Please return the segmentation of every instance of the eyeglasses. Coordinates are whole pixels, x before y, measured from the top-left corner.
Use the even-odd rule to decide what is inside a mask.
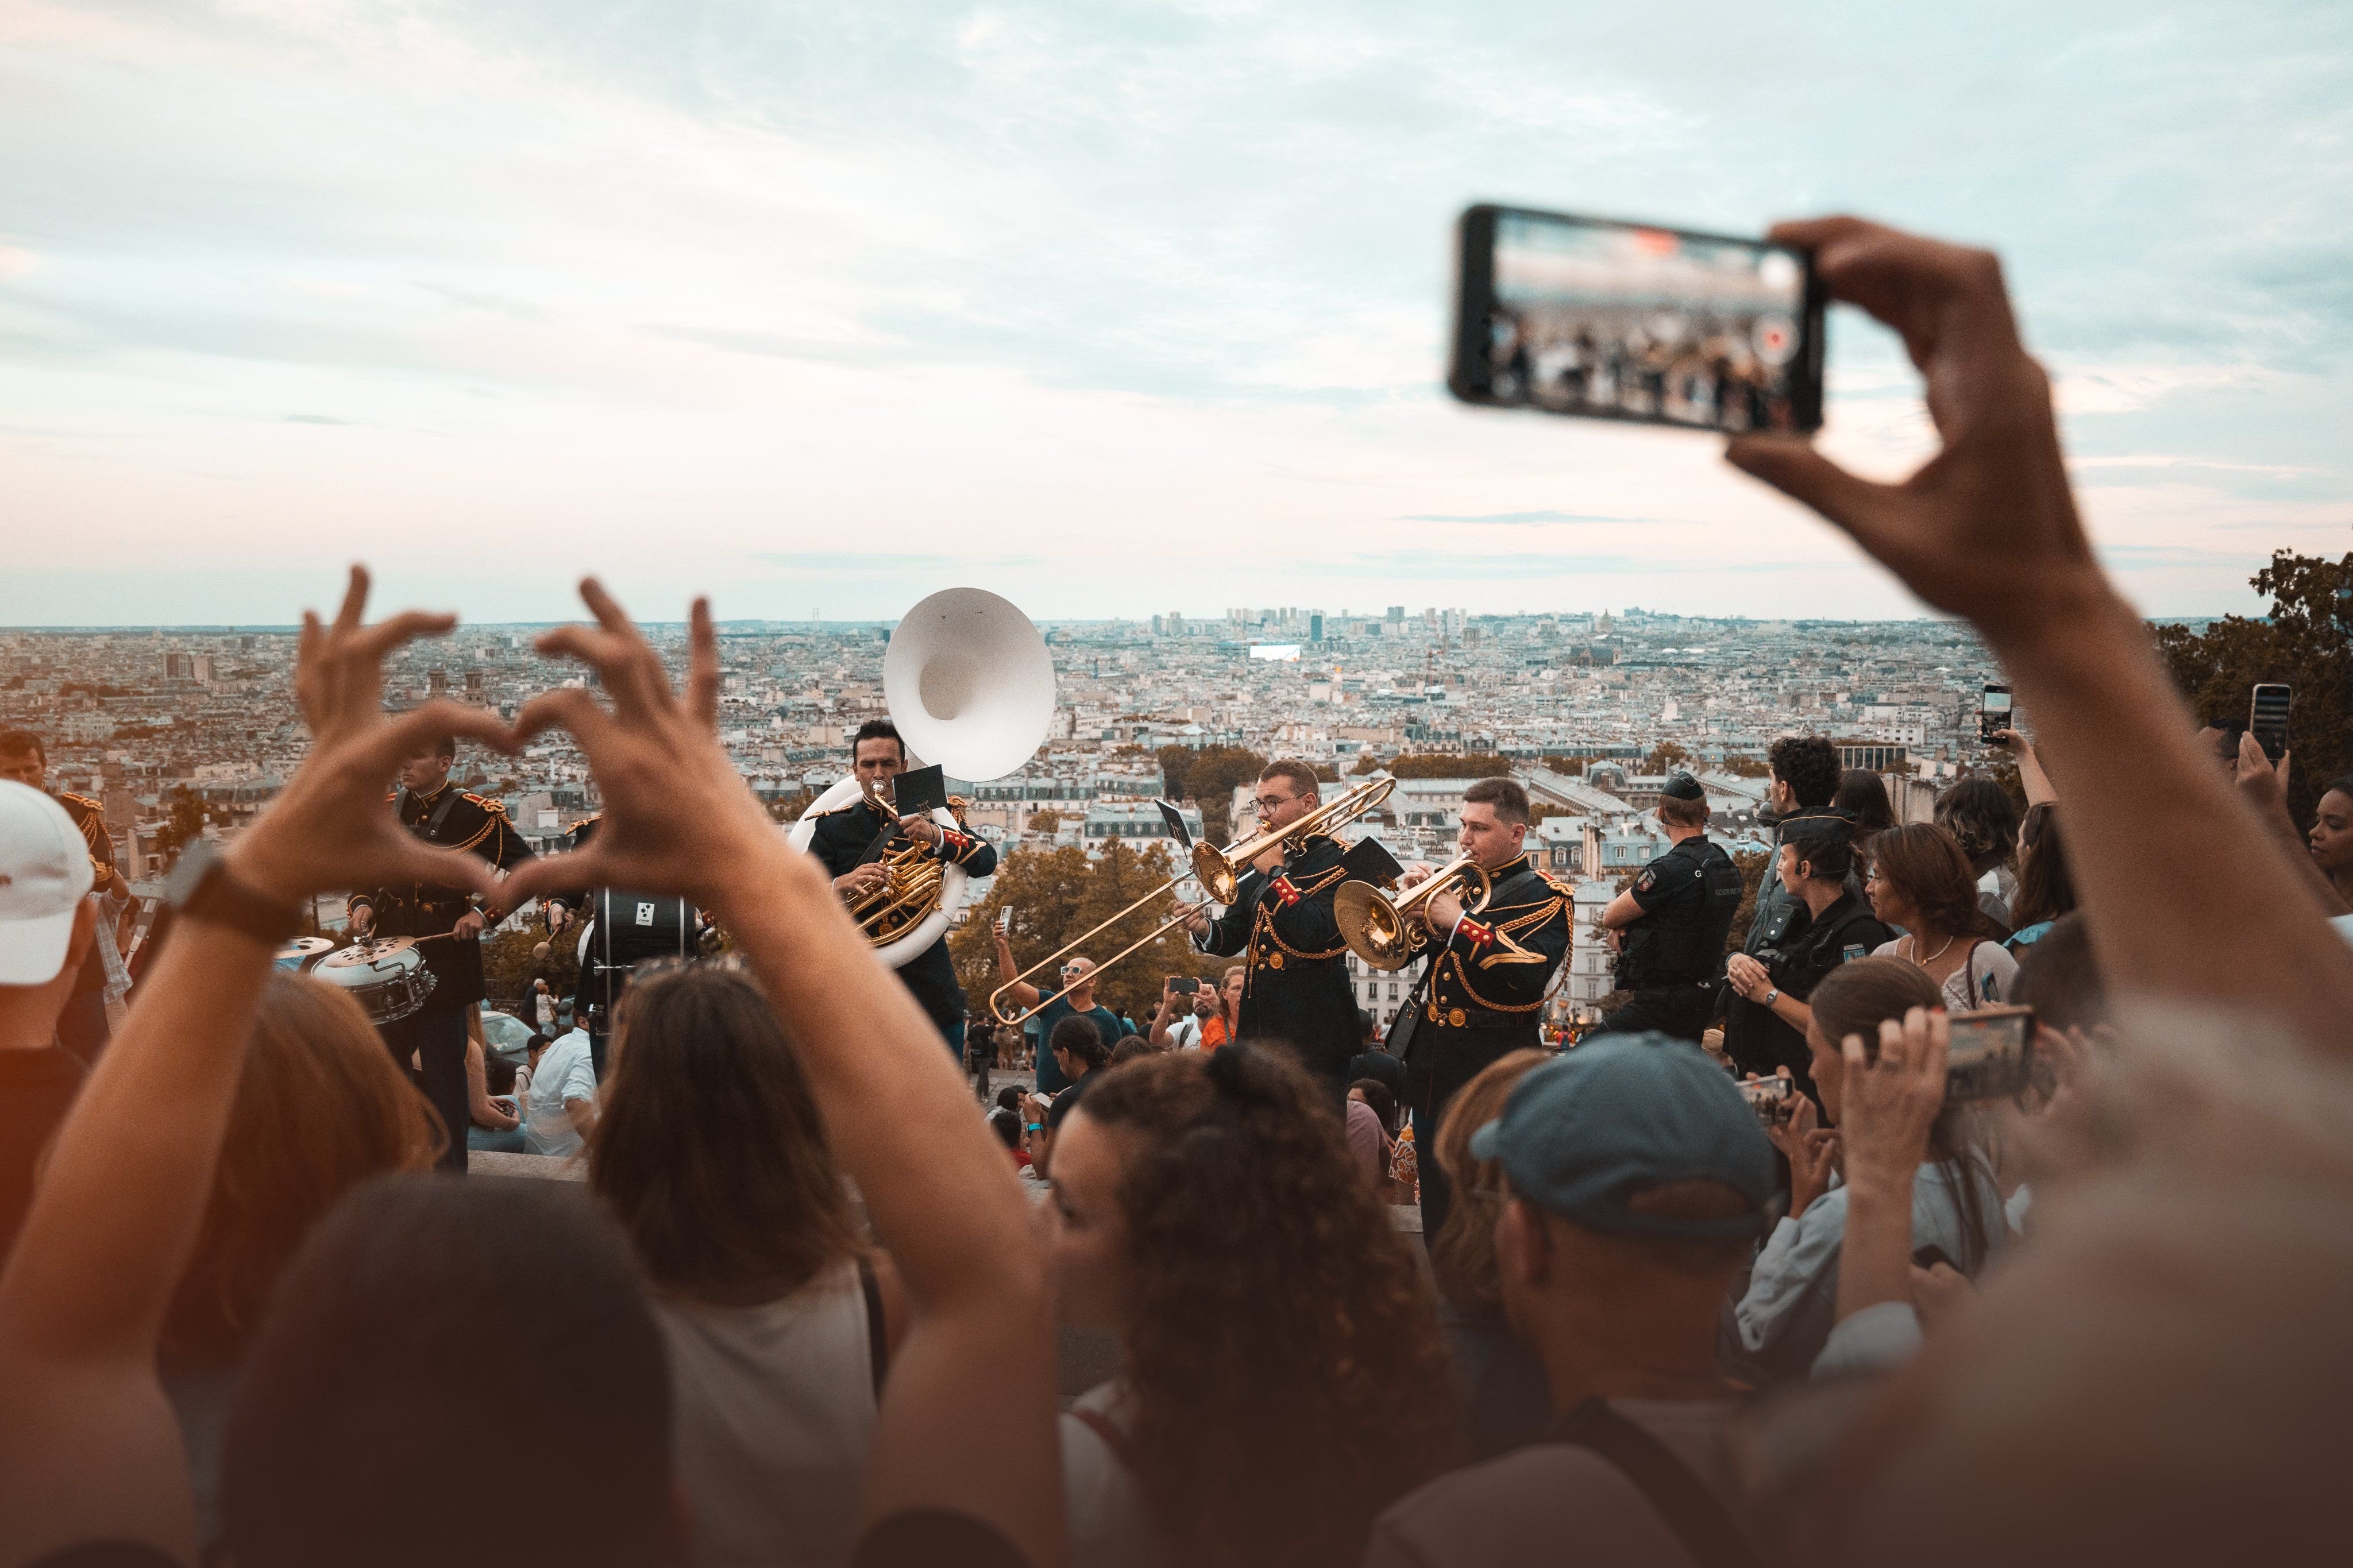
[[[1288,804],[1300,797],[1294,796],[1266,796],[1262,795],[1256,798],[1254,803],[1258,810],[1263,814],[1271,814],[1284,805]]]

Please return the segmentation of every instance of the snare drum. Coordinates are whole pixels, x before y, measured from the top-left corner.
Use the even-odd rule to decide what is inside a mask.
[[[403,1019],[421,1010],[436,981],[412,938],[399,937],[360,942],[332,952],[316,962],[311,972],[312,977],[343,987],[358,1001],[373,1023],[380,1025]]]
[[[326,937],[304,937],[290,940],[280,948],[274,961],[277,968],[301,973],[308,972],[322,957],[335,949],[335,943]]]

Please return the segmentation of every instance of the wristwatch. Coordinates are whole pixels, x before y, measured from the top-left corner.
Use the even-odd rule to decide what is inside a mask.
[[[1769,990],[1760,1004],[1769,1009],[1774,1005],[1780,994],[1778,987]]]
[[[165,884],[164,900],[179,920],[213,923],[277,946],[290,939],[301,926],[300,911],[277,902],[237,879],[212,845],[200,840],[183,851]]]

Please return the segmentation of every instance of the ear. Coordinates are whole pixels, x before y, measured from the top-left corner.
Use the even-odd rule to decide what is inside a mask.
[[[1494,1241],[1499,1273],[1518,1287],[1539,1288],[1548,1282],[1553,1270],[1551,1237],[1540,1215],[1521,1199],[1508,1199],[1498,1218]]]

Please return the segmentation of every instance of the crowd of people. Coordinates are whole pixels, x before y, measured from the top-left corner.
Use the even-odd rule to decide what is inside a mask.
[[[2327,792],[2306,850],[2261,753],[2219,768],[2080,527],[2042,371],[2023,350],[1992,258],[1845,218],[1776,230],[1816,257],[1823,286],[1895,327],[1925,375],[1942,453],[1904,484],[1859,480],[1800,441],[1744,437],[1730,460],[1821,512],[1930,605],[1975,623],[2040,728],[2011,739],[2030,804],[1968,788],[1915,826],[1799,737],[1775,747],[1771,785],[1784,842],[1729,982],[1721,1054],[1648,1025],[1484,1061],[1440,1097],[1393,1079],[1380,1054],[1299,1061],[1216,988],[1167,992],[1133,1032],[1096,1004],[1083,959],[1047,994],[1036,1094],[978,1113],[937,1018],[879,964],[818,859],[789,848],[717,742],[715,637],[698,602],[682,690],[607,592],[583,584],[592,620],[540,639],[591,676],[500,717],[445,702],[387,717],[383,661],[451,620],[414,613],[366,624],[364,572],[332,620],[305,617],[297,688],[314,745],[281,795],[189,883],[110,1044],[86,1075],[57,1038],[100,926],[87,844],[70,816],[34,787],[0,785],[0,1568],[468,1563],[631,1568],[667,1563],[1476,1565],[2306,1561],[2330,1552],[2336,1431],[2351,1373],[2336,1317],[2353,1279],[2346,917],[2353,784]],[[715,914],[732,958],[642,973],[620,1000],[600,1084],[578,1028],[548,1042],[512,1089],[522,1132],[581,1152],[586,1183],[436,1175],[450,1134],[349,995],[272,969],[295,910],[323,890],[407,882],[461,889],[496,912],[573,887],[650,889]],[[508,869],[425,841],[384,807],[385,779],[438,735],[508,752],[559,727],[586,752],[607,806],[593,839]],[[1954,1021],[1993,1002],[2033,1008],[2036,1074],[2010,1100],[1947,1097]],[[1065,1399],[1060,1346],[1073,1332],[1116,1346],[1110,1377]],[[1679,1029],[1693,1013],[1682,948],[1657,949],[1653,1008]],[[1440,1183],[1443,1220],[1419,1239],[1393,1222],[1399,1188]],[[1511,838],[1514,803],[1489,790],[1477,831]],[[1638,933],[1670,900],[1641,889],[1619,924]],[[1730,921],[1695,847],[1696,909]]]

